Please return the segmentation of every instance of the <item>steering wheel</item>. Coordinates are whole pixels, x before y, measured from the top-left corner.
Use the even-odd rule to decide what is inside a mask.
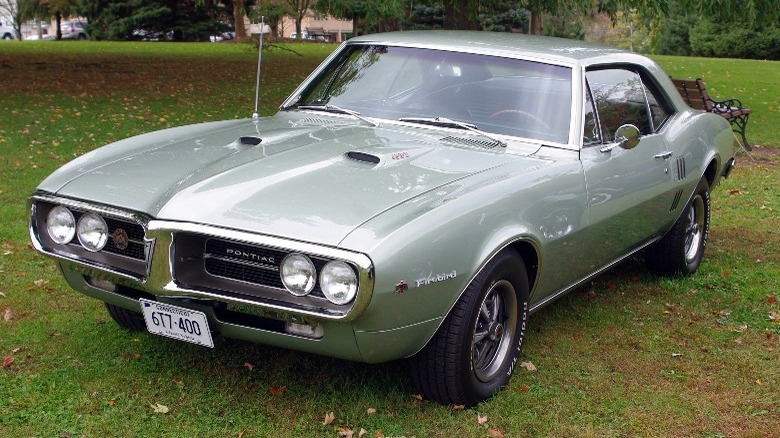
[[[538,124],[542,125],[545,129],[550,130],[551,128],[546,122],[539,117],[535,115],[525,111],[517,109],[506,109],[495,112],[488,117],[493,118],[509,114],[518,115],[525,118],[529,119]]]

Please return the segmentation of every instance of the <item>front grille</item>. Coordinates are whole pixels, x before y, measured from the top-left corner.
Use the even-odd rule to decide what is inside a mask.
[[[152,248],[152,241],[146,241],[145,217],[111,207],[41,194],[37,194],[32,197],[32,210],[31,227],[40,251],[48,255],[107,271],[117,273],[137,279],[144,279],[148,274],[147,259]],[[67,244],[59,244],[53,241],[46,230],[46,222],[49,212],[57,205],[70,209],[76,222],[87,212],[93,212],[103,218],[107,224],[108,240],[104,248],[96,252],[91,252],[83,247],[76,236]]]
[[[102,251],[138,260],[145,260],[145,244],[144,240],[145,232],[143,227],[137,223],[109,217],[102,215],[108,227],[108,241]],[[120,229],[125,231],[128,237],[127,247],[123,248],[115,242],[115,237]],[[77,221],[85,212],[73,211],[75,220]],[[75,236],[71,243],[73,245],[80,245],[77,238]]]
[[[205,270],[210,275],[252,284],[284,289],[279,272],[282,260],[289,253],[284,251],[215,238],[210,238],[206,241],[203,255]],[[316,269],[319,273],[328,260],[310,256]],[[325,298],[318,284],[310,295]]]

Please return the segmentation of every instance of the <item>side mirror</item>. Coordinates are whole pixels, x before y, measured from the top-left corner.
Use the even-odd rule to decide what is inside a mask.
[[[641,138],[639,130],[637,127],[631,124],[624,124],[618,128],[615,132],[614,142],[605,146],[600,149],[603,154],[611,151],[618,146],[624,149],[629,150],[637,146]]]
[[[640,134],[639,129],[635,126],[631,124],[624,124],[617,129],[615,133],[615,139],[618,143],[621,148],[628,150],[632,149],[637,146],[640,140]]]

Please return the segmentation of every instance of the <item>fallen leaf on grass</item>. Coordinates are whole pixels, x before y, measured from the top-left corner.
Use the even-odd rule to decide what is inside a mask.
[[[777,297],[769,295],[767,299],[767,303],[771,305],[776,303],[776,298]],[[0,294],[1,295],[2,295],[1,291]]]
[[[116,402],[113,398],[108,401],[108,405],[112,407],[114,406]]]
[[[518,390],[518,392],[523,393],[527,393],[530,389],[527,385],[523,384],[523,386],[522,384]]]
[[[7,308],[4,313],[4,318],[3,316],[5,322],[11,321],[13,318],[13,314],[10,308]]]
[[[6,368],[10,367],[13,362],[14,362],[14,358],[11,356],[6,356],[3,360],[2,365],[5,369]]]
[[[422,401],[423,400],[423,396],[420,394],[413,394],[412,396],[414,399]]]
[[[743,192],[741,190],[737,189],[732,189],[727,192],[731,195],[741,195]]]
[[[488,433],[491,437],[498,438],[504,438],[504,433],[498,430],[492,429],[488,429]]]
[[[3,298],[7,297],[7,296],[4,292],[0,292],[0,297],[4,297]]]
[[[155,414],[156,413],[160,413],[164,414],[169,412],[169,408],[167,406],[157,403],[155,404],[150,404]]]
[[[254,367],[255,366],[247,362],[245,362],[244,367],[245,367],[251,372],[253,369]]]
[[[520,363],[520,367],[525,369],[528,371],[538,371],[537,367],[532,363],[530,361],[528,362],[522,362]]]
[[[338,430],[338,436],[341,437],[348,438],[352,438],[354,433],[353,430],[340,428],[340,430]]]
[[[333,412],[329,412],[331,413],[326,413],[324,418],[323,425],[323,426],[327,426],[329,425],[335,420],[335,416]]]
[[[488,419],[487,415],[483,416],[481,416],[478,412],[477,415],[477,422],[478,426],[483,426],[486,422],[487,424]]]
[[[363,428],[362,427],[358,433],[358,437],[362,437],[363,435],[367,433],[367,431]]]
[[[768,316],[770,320],[770,321],[775,322],[775,323],[780,322],[780,313],[776,312],[770,312]]]
[[[177,377],[175,377],[171,379],[172,382],[177,384],[182,385],[183,383],[182,379]]]
[[[367,410],[367,414],[370,415],[371,415],[377,412],[378,411],[374,408],[368,408]]]
[[[460,411],[465,410],[465,405],[453,405],[452,408],[453,410]]]
[[[269,390],[271,394],[275,396],[279,396],[283,394],[285,392],[286,388],[286,386],[282,386],[278,387],[270,387]]]

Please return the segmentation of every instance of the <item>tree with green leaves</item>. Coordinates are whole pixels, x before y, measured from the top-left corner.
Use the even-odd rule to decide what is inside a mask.
[[[292,12],[291,16],[295,22],[296,36],[298,40],[302,39],[302,33],[301,24],[303,19],[308,11],[317,4],[317,0],[283,0],[289,5]]]
[[[357,35],[361,33],[378,32],[396,30],[399,17],[403,15],[406,1],[400,0],[331,0],[317,3],[314,9],[341,19],[353,20],[353,32]]]
[[[143,38],[148,39],[170,39],[176,41],[207,41],[209,36],[227,30],[227,26],[221,19],[220,7],[211,1],[193,0],[79,0],[75,10],[79,15],[87,17],[89,22],[88,31],[93,39],[127,40]]]
[[[29,19],[34,18],[40,12],[40,0],[6,0],[0,3],[0,15],[10,17],[13,23],[13,26],[20,38],[22,38],[21,27],[22,23]]]
[[[292,16],[294,12],[289,3],[284,0],[258,0],[253,8],[251,12],[251,17],[253,22],[260,22],[261,17],[265,17],[265,22],[270,28],[272,38],[277,39],[281,37],[279,30],[279,26],[285,16]]]

